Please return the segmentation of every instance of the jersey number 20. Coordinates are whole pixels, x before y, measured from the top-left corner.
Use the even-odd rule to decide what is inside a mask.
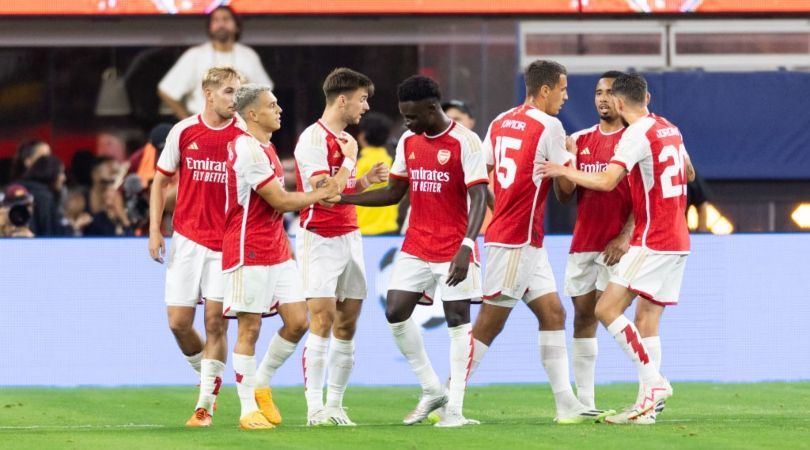
[[[681,182],[686,179],[685,174],[685,167],[686,151],[682,143],[678,148],[673,145],[668,145],[663,148],[658,158],[658,162],[665,163],[671,159],[673,163],[665,167],[660,178],[663,198],[671,198],[687,195],[687,185]]]

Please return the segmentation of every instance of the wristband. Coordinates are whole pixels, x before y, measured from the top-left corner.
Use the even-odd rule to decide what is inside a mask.
[[[341,167],[345,167],[349,172],[352,172],[355,166],[355,161],[354,161],[347,157],[345,157]]]
[[[465,237],[462,242],[461,245],[461,246],[465,246],[471,249],[471,250],[474,249],[475,245],[475,241],[469,238]]]

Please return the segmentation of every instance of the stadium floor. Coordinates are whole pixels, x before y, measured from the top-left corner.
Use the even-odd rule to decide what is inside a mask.
[[[454,429],[436,429],[426,424],[405,427],[399,424],[400,419],[416,404],[418,388],[396,387],[387,388],[349,387],[345,401],[350,417],[360,425],[355,428],[331,428],[309,429],[303,426],[305,410],[302,388],[274,389],[274,397],[286,421],[275,430],[244,432],[237,428],[239,407],[234,387],[224,388],[219,397],[219,406],[212,429],[184,429],[183,423],[191,415],[196,396],[195,387],[121,388],[0,388],[0,449],[52,449],[56,448],[99,449],[121,448],[132,449],[219,449],[242,448],[300,449],[304,448],[343,449],[377,448],[392,449],[462,448],[517,449],[531,448],[666,449],[695,448],[774,448],[787,449],[810,448],[810,382],[744,384],[674,383],[675,394],[656,425],[650,427],[597,424],[560,426],[552,424],[553,402],[548,385],[518,385],[470,386],[465,406],[466,416],[482,420],[483,425]],[[621,408],[635,397],[635,384],[617,384],[597,387],[598,407]]]

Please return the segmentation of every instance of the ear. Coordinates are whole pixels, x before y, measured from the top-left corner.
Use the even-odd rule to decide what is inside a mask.
[[[648,92],[647,91],[646,97],[645,106],[649,105],[649,104],[651,100],[651,94]]]
[[[544,98],[548,97],[551,91],[551,88],[547,85],[543,85],[538,89],[538,94],[539,96]]]

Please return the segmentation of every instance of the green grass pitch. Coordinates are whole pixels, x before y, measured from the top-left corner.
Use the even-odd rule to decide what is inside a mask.
[[[183,423],[192,414],[196,395],[195,387],[50,389],[46,388],[0,388],[0,449],[228,449],[235,448],[290,449],[489,449],[502,450],[525,449],[673,449],[692,448],[789,449],[810,448],[810,382],[742,384],[674,383],[675,394],[656,425],[647,427],[598,424],[563,426],[553,424],[553,402],[548,385],[470,386],[466,399],[465,415],[481,420],[483,425],[454,429],[437,429],[424,423],[406,428],[399,421],[417,402],[418,387],[375,388],[349,387],[345,402],[351,418],[360,425],[355,428],[304,428],[305,404],[302,387],[274,389],[274,398],[283,415],[285,423],[273,430],[243,432],[237,428],[239,406],[234,387],[224,388],[219,397],[219,406],[212,429],[185,429]],[[598,407],[620,408],[634,399],[636,385],[618,384],[597,387]]]

